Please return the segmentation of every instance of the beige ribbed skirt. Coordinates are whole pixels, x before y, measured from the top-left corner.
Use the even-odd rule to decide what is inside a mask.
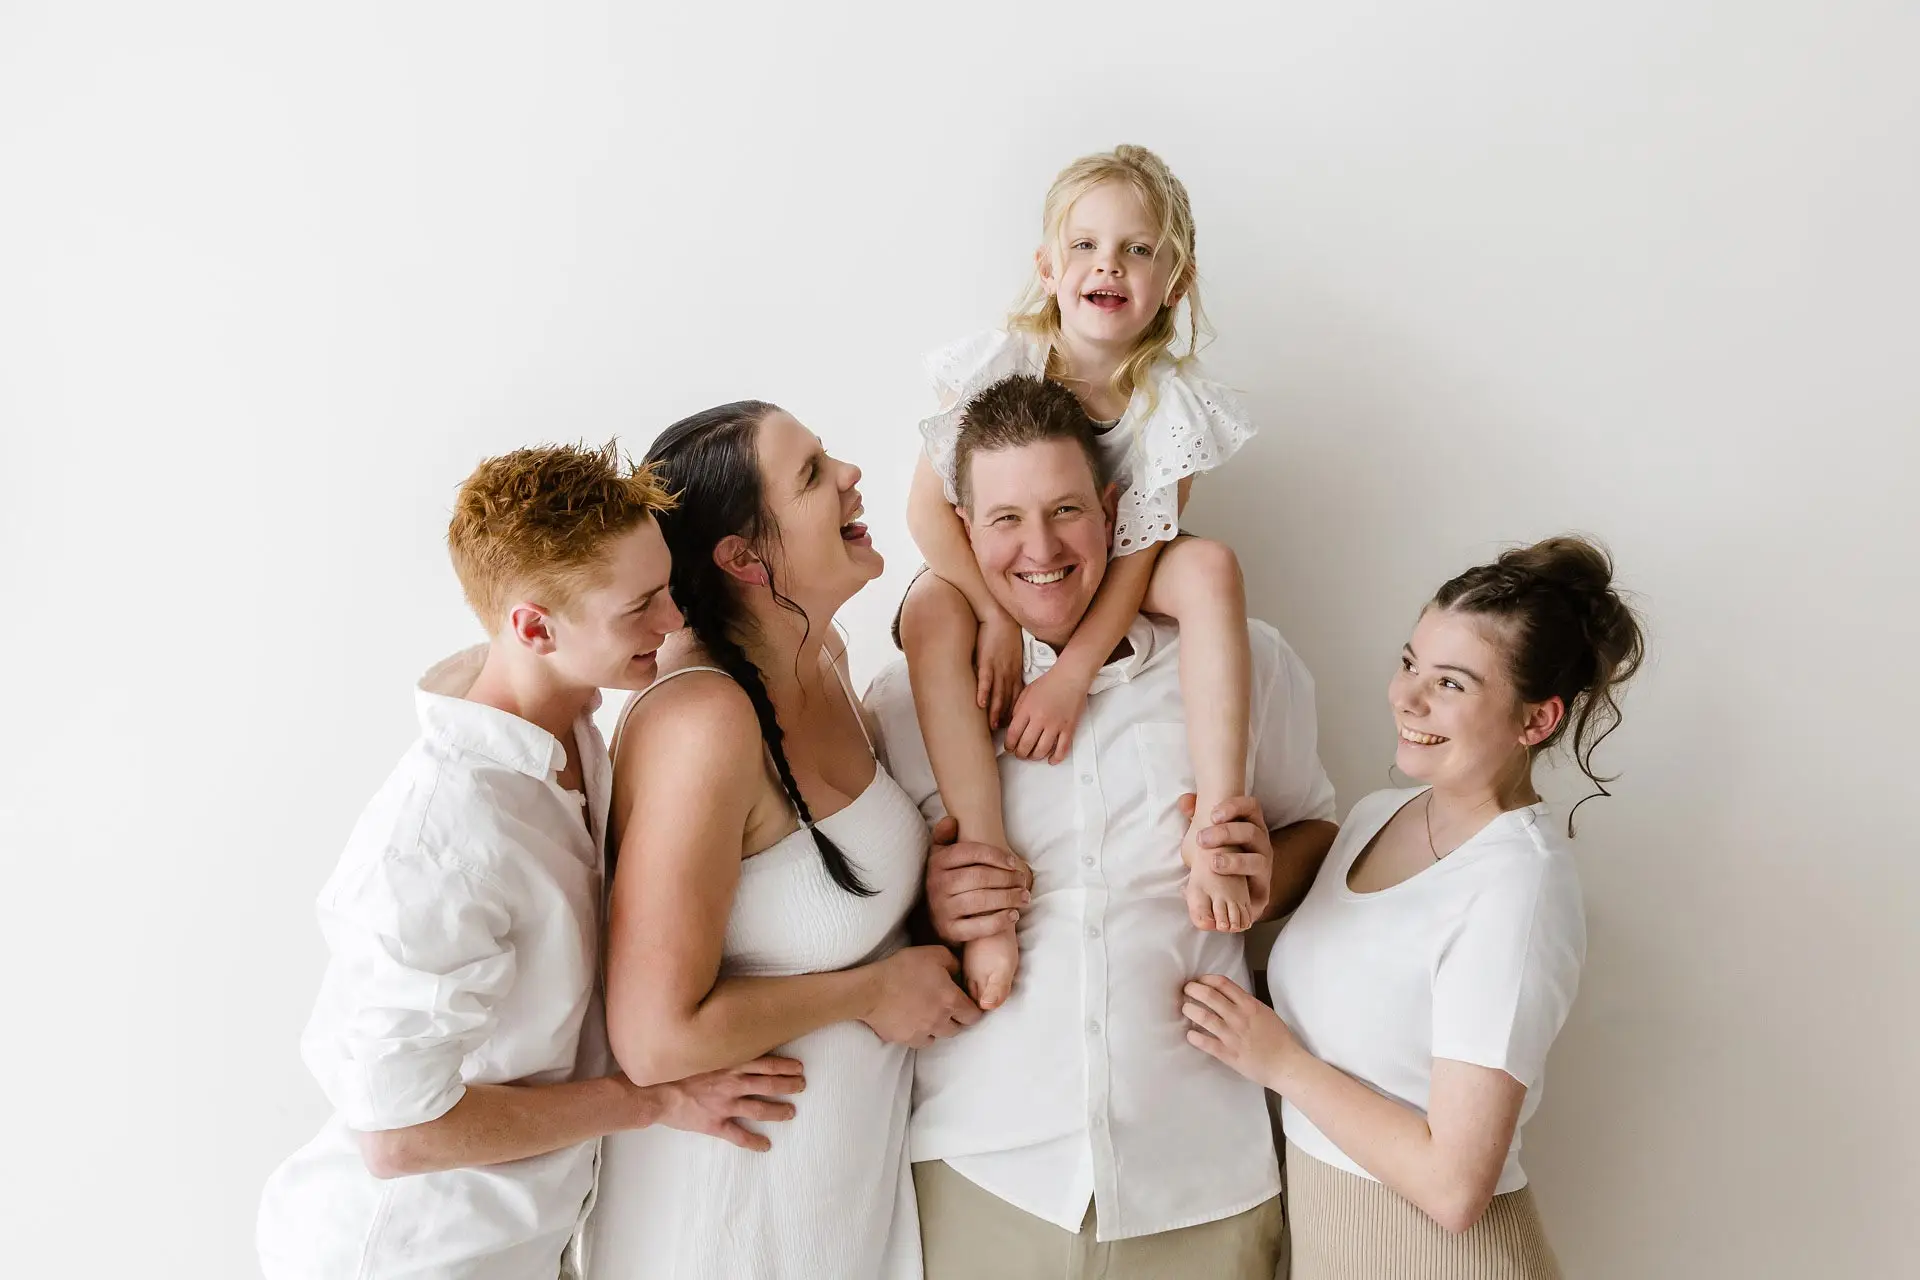
[[[1285,1152],[1285,1198],[1292,1254],[1291,1280],[1561,1280],[1562,1272],[1548,1242],[1529,1188],[1494,1197],[1485,1215],[1469,1230],[1457,1236],[1445,1231],[1410,1202],[1380,1183],[1314,1159],[1288,1142]]]

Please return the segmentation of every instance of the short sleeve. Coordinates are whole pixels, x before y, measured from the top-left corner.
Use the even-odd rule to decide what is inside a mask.
[[[1015,374],[1044,372],[1037,342],[1002,330],[990,330],[970,336],[926,355],[923,361],[942,408],[919,423],[928,460],[942,480],[948,501],[957,502],[953,457],[963,411],[972,397],[994,383]]]
[[[1547,1055],[1571,1008],[1584,961],[1585,929],[1582,903],[1571,857],[1526,850],[1523,864],[1498,866],[1499,876],[1471,897],[1438,961],[1432,984],[1433,1056],[1505,1071],[1529,1089],[1541,1078]]]
[[[1149,409],[1136,423],[1124,420],[1115,430],[1135,432],[1135,459],[1130,482],[1118,503],[1113,544],[1114,554],[1123,556],[1177,535],[1179,523],[1178,486],[1183,479],[1221,466],[1255,434],[1251,419],[1235,392],[1206,375],[1194,360],[1178,363],[1168,359],[1154,366]]]
[[[948,814],[941,799],[917,719],[906,664],[898,660],[881,671],[869,685],[863,702],[875,726],[877,756],[895,782],[905,791],[930,824]]]
[[[1250,620],[1249,629],[1256,682],[1255,716],[1251,728],[1253,739],[1252,795],[1260,802],[1267,825],[1274,830],[1307,820],[1332,820],[1336,813],[1334,789],[1317,752],[1317,713],[1314,684],[1308,668],[1273,627],[1257,620]]]
[[[306,1063],[349,1128],[365,1132],[402,1128],[429,1122],[448,1112],[463,1095],[462,1062],[493,1031],[495,1006],[511,988],[516,969],[504,892],[487,877],[425,858],[390,854],[334,881],[320,906],[321,927],[331,953],[320,997],[301,1044]]]

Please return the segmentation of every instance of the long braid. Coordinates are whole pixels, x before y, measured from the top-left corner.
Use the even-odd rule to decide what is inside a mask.
[[[717,407],[678,421],[660,434],[646,458],[679,498],[676,510],[659,518],[672,558],[670,590],[690,629],[710,656],[747,694],[754,709],[764,743],[787,798],[812,838],[829,876],[842,889],[860,896],[874,895],[846,854],[817,826],[796,781],[783,746],[784,734],[761,672],[736,637],[746,618],[732,582],[714,561],[714,550],[724,538],[738,535],[758,545],[766,530],[754,436],[759,424],[775,407],[764,402],[744,401]],[[782,607],[802,612],[775,589],[774,598]]]
[[[808,805],[797,784],[783,746],[784,734],[764,681],[763,674],[707,603],[715,598],[717,582],[697,594],[675,591],[676,598],[702,603],[681,606],[683,614],[709,656],[746,692],[755,710],[764,743],[788,799],[803,824],[811,834],[829,877],[841,888],[859,896],[872,896],[876,891],[866,885],[847,855],[815,824]]]

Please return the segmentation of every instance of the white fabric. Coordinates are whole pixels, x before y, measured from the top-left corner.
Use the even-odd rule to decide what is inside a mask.
[[[1127,632],[1131,653],[1099,671],[1066,764],[1056,766],[1001,753],[999,765],[1008,840],[1034,867],[1034,898],[1019,924],[1020,968],[1010,1000],[974,1026],[917,1056],[912,1151],[914,1160],[940,1159],[1015,1207],[1074,1232],[1093,1198],[1101,1241],[1151,1234],[1232,1216],[1278,1193],[1279,1179],[1262,1090],[1186,1043],[1178,996],[1183,982],[1210,971],[1247,979],[1242,937],[1196,930],[1187,918],[1179,844],[1187,825],[1176,801],[1194,786],[1179,682],[1177,629],[1141,616]],[[1273,828],[1333,815],[1333,790],[1317,757],[1313,685],[1302,663],[1271,626],[1251,621],[1253,790]],[[929,819],[944,814],[917,722],[904,662],[879,674],[868,694],[884,760]],[[1051,648],[1027,636],[1026,677],[1032,681],[1055,660]]]
[[[1357,803],[1305,901],[1280,932],[1266,969],[1274,1006],[1310,1052],[1382,1093],[1426,1112],[1434,1057],[1503,1070],[1529,1088],[1495,1193],[1516,1191],[1528,1181],[1520,1165],[1521,1129],[1540,1103],[1547,1052],[1571,1009],[1585,955],[1585,925],[1580,887],[1570,846],[1543,804],[1503,813],[1441,861],[1389,889],[1360,895],[1346,883],[1355,860],[1395,813],[1423,789],[1379,791]],[[1285,1137],[1312,1157],[1361,1176],[1369,1176],[1289,1103],[1281,1106]]]
[[[1098,437],[1109,479],[1122,486],[1111,550],[1121,556],[1176,536],[1179,524],[1178,484],[1183,478],[1219,467],[1256,432],[1236,393],[1207,375],[1197,360],[1163,357],[1152,365],[1116,426]],[[1049,345],[1039,337],[992,329],[931,353],[924,362],[945,407],[919,424],[929,460],[943,480],[948,501],[956,501],[954,455],[962,414],[972,395],[1015,373],[1045,377]]]
[[[587,1233],[587,1273],[594,1280],[914,1280],[922,1275],[918,1217],[906,1147],[912,1072],[911,1051],[884,1043],[863,1023],[843,1021],[772,1050],[801,1060],[808,1078],[793,1119],[765,1127],[772,1151],[752,1153],[713,1138],[661,1128],[616,1133],[603,1140],[601,1183]],[[831,881],[810,831],[802,828],[744,861],[723,944],[722,975],[786,976],[846,969],[878,960],[905,944],[904,919],[921,890],[928,844],[927,824],[882,766],[852,803],[815,823],[846,855],[875,896],[857,897]]]
[[[612,780],[606,749],[588,711],[573,726],[588,803],[558,785],[568,747],[526,720],[461,698],[485,661],[484,645],[440,664],[423,679],[416,697],[421,734],[363,813],[318,904],[330,959],[301,1048],[335,1112],[317,1136],[271,1175],[263,1195],[256,1238],[268,1278],[522,1280],[555,1276],[593,1184],[595,1143],[507,1164],[377,1181],[365,1168],[354,1132],[404,1128],[436,1119],[454,1106],[470,1083],[554,1083],[603,1075],[609,1070],[597,982],[603,836]]]

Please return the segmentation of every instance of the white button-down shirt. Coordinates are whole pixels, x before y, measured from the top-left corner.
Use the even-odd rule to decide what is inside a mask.
[[[302,1044],[303,1057],[336,1111],[316,1137],[271,1175],[263,1196],[256,1237],[266,1276],[366,1280],[553,1280],[580,1221],[594,1181],[597,1144],[588,1143],[505,1164],[377,1180],[363,1164],[354,1133],[411,1127],[444,1116],[472,1083],[554,1083],[606,1074],[610,1068],[598,982],[604,834],[612,775],[605,744],[588,713],[577,720],[570,745],[512,714],[462,699],[485,659],[483,646],[443,662],[422,679],[416,698],[421,734],[361,816],[317,905],[330,959]],[[559,775],[575,743],[587,799],[560,786]]]
[[[1187,919],[1179,845],[1187,824],[1176,803],[1194,785],[1179,681],[1177,629],[1140,617],[1128,632],[1131,653],[1101,668],[1066,763],[1055,766],[1001,752],[999,763],[1007,838],[1034,868],[1034,900],[1020,921],[1021,966],[1010,999],[972,1028],[917,1054],[911,1159],[940,1159],[1014,1207],[1076,1232],[1092,1199],[1101,1241],[1156,1233],[1230,1217],[1279,1193],[1278,1169],[1263,1090],[1186,1043],[1181,987],[1195,976],[1215,971],[1248,982],[1243,936],[1199,931]],[[1313,686],[1305,667],[1272,627],[1253,621],[1252,791],[1272,828],[1334,816],[1334,792],[1318,758]],[[904,662],[877,676],[865,703],[879,722],[884,763],[931,820],[944,814],[915,715]],[[1053,664],[1053,650],[1027,636],[1025,671],[1030,682]]]

